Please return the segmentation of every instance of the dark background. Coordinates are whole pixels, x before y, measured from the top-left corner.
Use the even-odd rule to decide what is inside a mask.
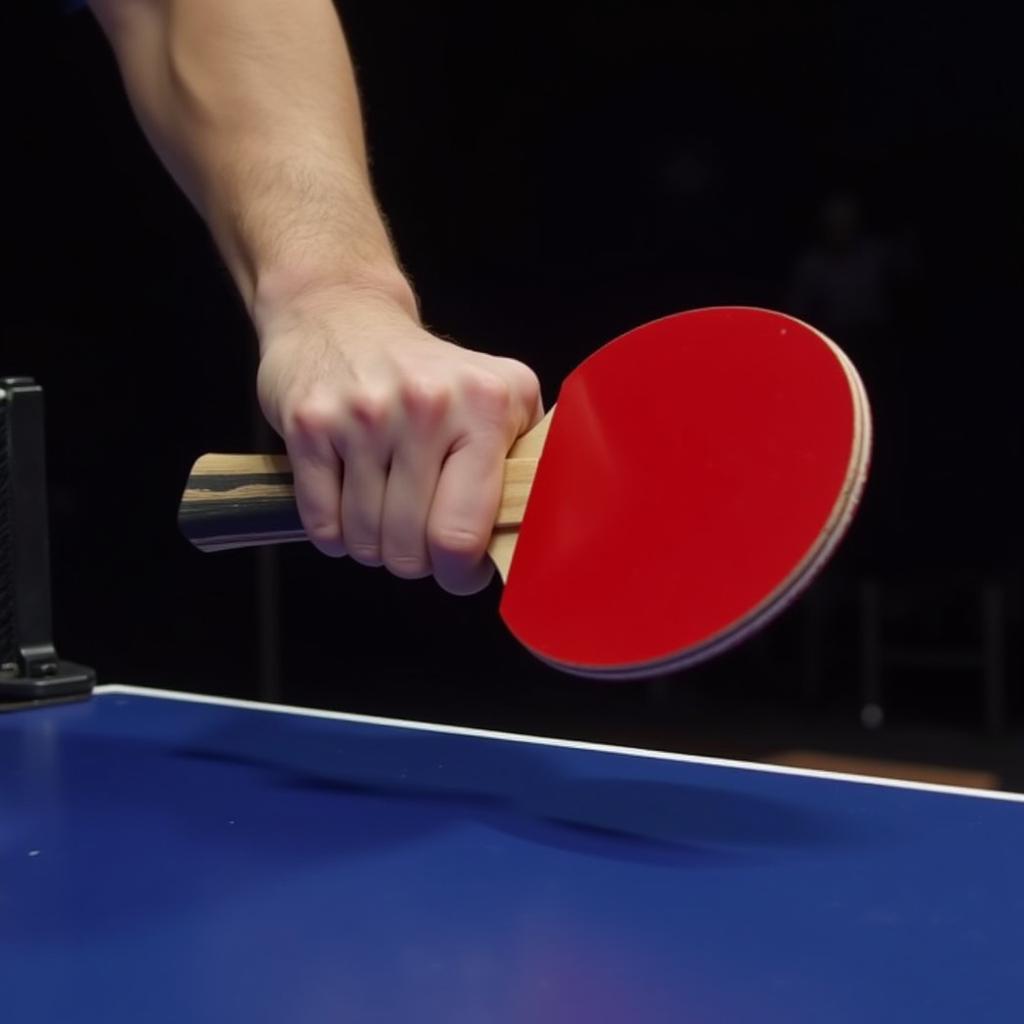
[[[1019,278],[1021,126],[1015,34],[981,5],[913,9],[881,2],[668,4],[609,2],[500,5],[352,0],[340,4],[360,77],[378,192],[431,327],[469,346],[519,356],[539,370],[550,404],[562,377],[589,351],[626,328],[676,310],[719,303],[765,305],[805,314],[833,335],[861,366],[876,413],[875,473],[852,535],[820,584],[763,636],[708,665],[656,684],[607,686],[566,678],[535,663],[504,632],[496,615],[498,589],[465,600],[293,546],[271,556],[242,551],[203,557],[177,536],[175,510],[190,463],[203,451],[267,448],[255,411],[253,335],[203,227],[149,151],[133,121],[106,44],[88,13],[23,10],[5,37],[8,263],[0,372],[35,375],[47,389],[57,638],[62,655],[95,666],[103,679],[396,715],[757,757],[796,747],[992,770],[1008,785],[1024,786],[1020,751],[1021,387]],[[924,661],[885,671],[884,728],[864,731],[864,584],[874,582],[883,598],[883,643],[912,643]],[[1005,633],[1003,706],[986,705],[984,674],[959,656],[982,651],[986,594]],[[838,313],[819,281],[841,252],[860,253],[880,288],[839,275],[856,315]],[[860,212],[860,227],[844,250],[822,219],[837,203]]]

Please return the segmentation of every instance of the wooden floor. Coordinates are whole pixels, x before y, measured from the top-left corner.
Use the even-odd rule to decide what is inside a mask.
[[[960,768],[909,761],[868,757],[803,749],[781,750],[764,759],[763,763],[818,770],[980,789],[997,790],[1002,787],[1002,779],[996,772]]]

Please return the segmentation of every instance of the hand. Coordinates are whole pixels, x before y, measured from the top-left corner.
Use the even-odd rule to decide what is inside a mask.
[[[298,509],[310,540],[325,554],[337,557],[347,554],[366,566],[384,565],[397,576],[414,579],[432,574],[444,589],[460,595],[480,590],[489,582],[494,568],[485,556],[500,500],[504,459],[513,442],[543,416],[538,380],[526,365],[514,360],[468,350],[427,333],[406,306],[373,292],[329,290],[291,302],[283,314],[265,318],[261,326],[261,360],[257,386],[264,415],[284,439],[294,468]]]

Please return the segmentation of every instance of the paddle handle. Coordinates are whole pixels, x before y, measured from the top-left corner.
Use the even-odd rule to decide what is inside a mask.
[[[307,540],[296,505],[292,468],[287,456],[207,454],[198,460],[191,471],[179,509],[178,522],[183,535],[200,550],[211,551]],[[495,524],[495,532],[512,531],[520,524],[537,465],[537,458],[510,457],[505,462],[501,501]]]

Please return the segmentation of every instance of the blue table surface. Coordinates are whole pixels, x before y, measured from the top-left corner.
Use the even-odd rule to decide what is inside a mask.
[[[1024,803],[1020,797],[993,798],[669,756],[659,756],[200,701],[112,687],[85,703],[0,714],[0,1018],[5,1022],[473,1022],[672,1022],[676,1024],[899,1022],[994,1024],[1024,1019]]]

